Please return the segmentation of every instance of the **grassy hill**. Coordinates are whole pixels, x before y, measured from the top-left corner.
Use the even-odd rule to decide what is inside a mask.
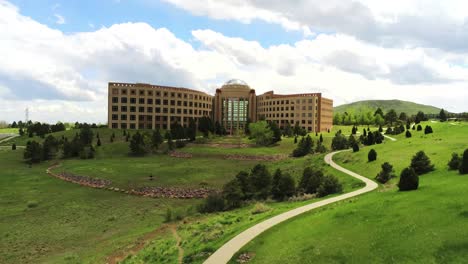
[[[255,256],[251,263],[464,263],[468,257],[468,212],[467,208],[468,198],[464,190],[468,189],[468,177],[459,175],[457,171],[448,171],[447,164],[452,152],[462,153],[468,147],[467,140],[468,125],[464,123],[453,125],[446,123],[428,123],[434,128],[434,134],[426,135],[422,132],[413,132],[413,138],[407,138],[403,135],[395,136],[396,142],[387,141],[383,144],[372,146],[378,153],[377,162],[367,162],[367,154],[370,147],[362,148],[358,153],[345,152],[335,155],[334,160],[342,166],[372,179],[380,170],[381,163],[388,161],[392,164],[398,176],[403,168],[409,165],[411,157],[419,150],[425,151],[435,166],[435,171],[421,176],[419,190],[399,193],[397,186],[398,177],[381,186],[379,190],[308,213],[279,225],[265,232],[246,246],[241,252],[250,252]]]
[[[380,107],[384,113],[393,108],[397,113],[404,112],[410,115],[417,114],[418,111],[422,111],[426,114],[437,114],[440,112],[440,108],[428,105],[418,104],[413,102],[398,100],[365,100],[342,105],[334,107],[334,112],[337,113],[352,112],[357,113],[363,111],[374,111]]]

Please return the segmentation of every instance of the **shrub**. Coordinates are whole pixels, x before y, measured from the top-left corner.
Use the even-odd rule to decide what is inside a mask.
[[[461,163],[460,168],[459,170],[460,174],[468,174],[468,149],[465,149]]]
[[[27,203],[27,207],[30,208],[34,208],[38,206],[38,202],[36,201],[28,201]]]
[[[272,209],[263,203],[259,203],[257,202],[251,212],[253,214],[258,214],[266,212]]]
[[[242,200],[244,197],[239,180],[236,178],[227,183],[223,186],[223,196],[226,202],[226,208],[228,209],[232,209],[240,207],[242,203]]]
[[[353,148],[353,152],[358,152],[359,151],[359,147],[358,143],[354,143],[352,147]]]
[[[14,142],[12,145],[12,150],[16,150],[16,144]]]
[[[457,170],[459,169],[461,165],[461,161],[462,161],[458,153],[452,153],[452,157],[451,159],[448,163],[449,170]]]
[[[313,152],[313,142],[310,136],[308,134],[307,137],[303,137],[300,141],[296,149],[293,151],[292,156],[295,157],[301,157]]]
[[[348,147],[348,141],[344,135],[340,132],[340,131],[336,133],[334,138],[332,140],[332,145],[331,145],[333,150],[338,150],[347,149]]]
[[[217,193],[213,193],[208,196],[200,206],[199,208],[199,212],[204,213],[210,213],[224,210],[225,204],[225,203],[224,199],[221,194]]]
[[[371,149],[368,154],[368,161],[371,162],[376,160],[377,158],[377,152],[373,149]]]
[[[422,126],[419,124],[418,123],[417,130],[417,131],[421,131],[422,130]]]
[[[97,143],[98,148],[100,145],[101,147],[101,142],[100,138],[98,138]]]
[[[408,130],[407,130],[405,135],[407,139],[408,138],[411,138],[412,135],[410,131]]]
[[[299,184],[299,188],[300,188],[302,192],[311,194],[317,192],[317,190],[322,182],[324,175],[322,171],[311,167],[306,167],[303,172],[303,174]]]
[[[413,168],[409,167],[404,169],[401,173],[400,178],[398,185],[400,191],[405,191],[414,190],[418,189],[419,183],[419,177],[416,173]]]
[[[412,158],[410,167],[414,170],[417,175],[421,175],[429,172],[434,170],[434,165],[432,165],[429,158],[423,151],[419,151]]]
[[[336,177],[329,175],[324,177],[322,182],[317,190],[317,193],[318,197],[322,197],[326,196],[330,194],[339,193],[342,191],[342,186],[341,184]]]
[[[426,126],[424,130],[424,133],[427,134],[433,133],[432,127],[427,125]]]
[[[272,195],[274,199],[280,201],[284,200],[284,199],[292,196],[295,192],[295,182],[291,175],[286,173],[287,174],[282,174],[281,170],[277,169],[273,177],[272,191]]]
[[[390,163],[386,162],[381,165],[382,170],[378,173],[375,179],[381,183],[383,184],[389,181],[391,178],[396,177],[394,174],[393,166]]]

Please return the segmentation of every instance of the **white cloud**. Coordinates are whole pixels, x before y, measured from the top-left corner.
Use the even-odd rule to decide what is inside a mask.
[[[0,49],[2,57],[0,67],[0,116],[9,120],[23,119],[25,107],[30,107],[32,119],[53,122],[57,120],[72,121],[105,122],[107,117],[107,81],[143,82],[199,89],[211,93],[229,78],[240,78],[248,82],[259,94],[271,90],[280,93],[322,92],[335,101],[335,105],[360,99],[404,99],[448,108],[453,111],[468,111],[464,98],[468,98],[468,68],[454,66],[453,61],[467,63],[466,59],[458,54],[434,49],[417,48],[385,47],[372,44],[346,34],[318,35],[313,40],[303,40],[296,43],[263,47],[258,42],[229,37],[211,30],[193,30],[192,35],[201,48],[195,48],[189,43],[180,39],[166,28],[154,28],[145,23],[125,23],[101,28],[95,31],[65,34],[22,15],[15,6],[0,0]]]
[[[66,22],[65,18],[62,15],[58,14],[54,14],[54,16],[56,19],[55,23],[61,25],[65,24]]]

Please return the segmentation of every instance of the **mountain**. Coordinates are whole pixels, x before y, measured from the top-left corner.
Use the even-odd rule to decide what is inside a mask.
[[[397,113],[404,112],[410,115],[416,115],[418,111],[422,111],[426,114],[439,114],[440,108],[428,105],[418,104],[413,102],[398,100],[365,100],[342,105],[334,107],[334,113],[338,113],[351,112],[357,113],[363,111],[374,111],[380,107],[385,114],[389,109],[394,109]]]

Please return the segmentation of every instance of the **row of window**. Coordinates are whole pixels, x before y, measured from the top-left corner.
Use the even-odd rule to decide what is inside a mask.
[[[294,104],[294,101],[296,104],[300,104],[302,101],[302,104],[306,104],[307,103],[312,104],[314,99],[310,98],[311,99],[305,99],[287,100],[269,100],[263,101],[261,98],[259,101],[259,105],[263,106],[272,105],[279,105],[290,104]],[[318,105],[318,98],[315,98],[315,101]]]
[[[145,90],[138,90],[138,95],[141,96],[152,96],[154,95],[158,97],[162,96],[165,97],[179,98],[192,99],[206,101],[210,101],[213,99],[209,96],[201,96],[203,95],[181,93],[169,92],[164,91],[164,92],[159,91]],[[113,90],[112,88],[112,95],[128,95],[128,90],[126,89],[118,89],[114,88]],[[132,95],[137,95],[137,90],[135,89],[131,89],[129,94]]]
[[[149,99],[139,98],[138,100],[138,104],[144,104],[153,105],[153,101],[155,105],[165,105],[190,107],[211,108],[211,104],[198,102],[187,101],[165,100],[167,99],[160,100],[162,99]],[[120,103],[125,104],[126,104],[130,101],[130,104],[136,104],[137,102],[137,98],[129,98],[131,99],[129,101],[127,97],[120,97]],[[119,103],[119,98],[117,97],[112,97],[112,103],[116,104]]]
[[[154,121],[158,122],[159,121],[167,122],[169,119],[171,123],[176,121],[180,123],[183,120],[184,123],[188,123],[190,118],[186,117],[183,118],[179,117],[158,116],[154,116]],[[125,121],[129,120],[132,121],[136,121],[136,119],[137,115],[128,115],[124,114],[120,115],[120,119],[119,120],[119,115],[113,114],[111,118],[114,121]],[[143,122],[152,123],[153,121],[153,116],[151,115],[138,115],[138,121]]]
[[[138,108],[134,106],[126,107],[128,106],[120,106],[120,112],[130,112],[132,113],[137,112],[137,108],[139,113],[165,113],[178,114],[201,115],[208,115],[210,111],[206,111],[195,109],[196,110],[190,109],[173,108],[147,107],[138,107]],[[112,105],[112,112],[117,112],[119,111],[119,107],[114,105],[113,107]]]
[[[298,110],[302,109],[304,111],[308,109],[309,111],[313,110],[313,106],[309,105],[307,108],[304,104],[304,106],[295,108],[294,106],[288,107],[279,107],[261,108],[263,107],[258,108],[259,113],[260,112],[271,111],[290,111],[288,110],[294,111],[295,109]],[[318,111],[318,106],[317,107],[316,105],[315,110]]]
[[[308,113],[302,113],[300,116],[299,114],[295,115],[294,113],[277,113],[261,114],[264,116],[270,118],[282,118],[287,117],[285,118],[292,117],[298,117],[307,118],[305,117],[312,118],[313,116],[314,115],[310,112]],[[315,112],[315,118],[319,117],[318,116],[317,112],[316,114]]]

